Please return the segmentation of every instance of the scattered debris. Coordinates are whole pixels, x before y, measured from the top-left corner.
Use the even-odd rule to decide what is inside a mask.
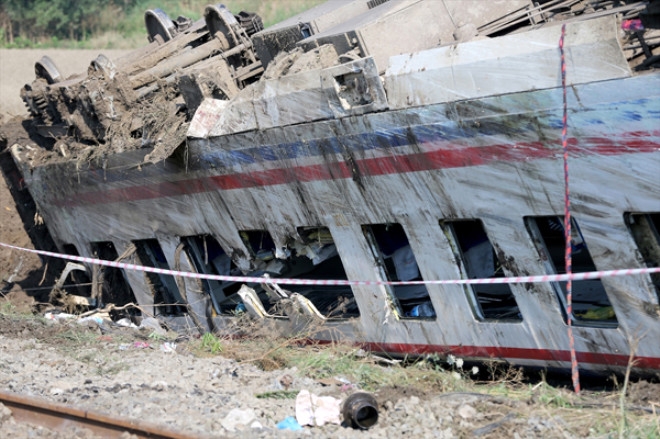
[[[177,344],[172,342],[164,342],[164,343],[160,345],[160,349],[162,352],[169,353],[176,353],[176,350]]]
[[[220,422],[223,428],[230,432],[234,432],[238,430],[241,430],[251,425],[257,419],[254,410],[250,409],[243,409],[233,408]]]
[[[288,430],[297,431],[302,430],[302,427],[298,422],[295,417],[289,416],[282,421],[277,424],[277,428],[281,430]]]
[[[304,389],[299,392],[295,403],[296,419],[300,425],[318,426],[322,426],[329,423],[334,424],[341,424],[340,415],[340,400],[331,396],[319,396],[312,394],[307,390]]]
[[[377,423],[379,414],[378,411],[378,404],[374,396],[365,392],[358,392],[349,396],[344,402],[341,409],[344,421],[348,425],[356,429],[366,430],[372,427]]]

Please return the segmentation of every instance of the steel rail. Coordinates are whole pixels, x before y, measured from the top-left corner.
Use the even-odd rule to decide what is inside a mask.
[[[138,438],[161,439],[191,439],[203,437],[198,434],[190,435],[171,430],[167,430],[153,424],[116,418],[96,412],[78,409],[65,405],[50,402],[31,397],[0,391],[0,402],[10,409],[16,422],[34,424],[47,428],[60,431],[71,428],[76,426],[89,429],[94,433],[105,438],[119,438],[125,431]]]

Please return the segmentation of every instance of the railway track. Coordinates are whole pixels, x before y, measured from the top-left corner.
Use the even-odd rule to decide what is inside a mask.
[[[10,409],[15,421],[21,423],[27,423],[58,431],[69,430],[76,427],[85,428],[92,431],[96,435],[106,438],[119,438],[123,433],[128,433],[137,438],[162,439],[187,439],[200,438],[200,435],[190,435],[167,429],[148,423],[116,418],[101,413],[78,409],[66,405],[53,403],[30,397],[0,391],[0,402]]]

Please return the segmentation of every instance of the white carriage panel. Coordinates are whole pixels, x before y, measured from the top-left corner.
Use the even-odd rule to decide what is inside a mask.
[[[185,297],[181,291],[179,292],[195,314],[205,330],[209,330],[207,315],[207,310],[209,306],[210,297],[200,287],[200,280],[187,277],[183,277],[181,282],[185,290]],[[176,259],[176,249],[181,242],[180,237],[174,236],[161,236],[158,240],[167,261],[170,270],[174,270],[188,272],[197,272],[192,262],[186,253],[182,251],[179,256],[179,260]]]
[[[381,280],[378,267],[367,244],[358,221],[348,215],[339,213],[325,218],[325,222],[331,233],[344,267],[348,279],[353,280],[376,281]],[[352,287],[360,312],[361,329],[368,340],[381,341],[384,332],[383,327],[396,320],[395,311],[390,302],[388,294],[383,286],[371,286],[360,285]]]
[[[447,102],[508,93],[557,87],[561,86],[561,63],[558,45],[561,32],[560,26],[551,26],[542,29],[490,39],[471,41],[458,45],[446,46],[421,52],[391,58],[385,77],[385,86],[391,108],[401,108]],[[566,54],[567,84],[572,85],[588,82],[627,77],[632,74],[618,42],[615,18],[610,16],[598,19],[567,24],[565,46]]]
[[[157,313],[154,304],[154,293],[150,285],[144,272],[136,270],[123,269],[124,276],[129,284],[142,313],[148,316],[153,316]],[[122,254],[133,244],[129,241],[126,241],[115,239],[113,243],[118,254]],[[142,265],[138,259],[135,251],[130,256],[123,260],[126,264]]]

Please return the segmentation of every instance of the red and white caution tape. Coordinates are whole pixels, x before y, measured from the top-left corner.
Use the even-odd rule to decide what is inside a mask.
[[[564,186],[565,190],[564,199],[565,203],[564,216],[565,242],[565,271],[569,278],[566,287],[566,299],[567,307],[566,311],[568,315],[567,323],[567,327],[571,357],[572,379],[575,393],[580,394],[580,387],[578,365],[575,348],[575,344],[572,329],[572,319],[573,315],[572,306],[572,279],[570,276],[572,273],[572,258],[571,225],[570,193],[569,184],[569,168],[568,164],[569,154],[567,131],[568,127],[567,91],[566,80],[566,67],[564,45],[566,26],[564,23],[561,29],[561,34],[559,45],[561,60],[561,70],[563,102],[562,137],[563,162],[564,174]]]
[[[40,250],[28,249],[7,244],[0,242],[0,246],[22,251],[79,262],[124,269],[190,278],[253,283],[260,283],[298,285],[390,285],[453,284],[483,284],[538,283],[574,280],[587,280],[623,276],[656,273],[660,273],[660,267],[600,271],[566,274],[509,277],[503,278],[465,279],[441,280],[403,281],[386,281],[378,280],[368,281],[301,279],[239,276],[220,275],[201,273],[178,271],[126,263],[64,254]]]

